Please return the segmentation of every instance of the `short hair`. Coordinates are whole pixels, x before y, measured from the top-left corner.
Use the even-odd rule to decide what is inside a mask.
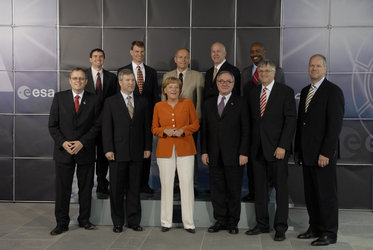
[[[131,50],[133,50],[134,46],[140,47],[141,48],[145,48],[145,46],[144,42],[140,41],[133,41],[131,45]]]
[[[73,69],[72,70],[70,73],[69,79],[70,77],[71,79],[71,74],[76,71],[80,71],[84,73],[85,78],[87,78],[87,74],[86,74],[85,70],[79,67],[77,67]]]
[[[309,63],[313,58],[318,57],[319,57],[323,60],[323,64],[326,68],[327,65],[326,58],[324,55],[320,54],[315,54],[311,56],[309,60]]]
[[[250,47],[250,48],[255,45],[257,45],[261,47],[263,49],[265,49],[263,43],[259,42],[253,42]]]
[[[134,75],[132,70],[130,69],[124,68],[126,69],[122,69],[118,74],[118,80],[120,81],[122,80],[124,75]]]
[[[274,62],[268,59],[264,59],[259,62],[257,67],[260,68],[258,67],[263,67],[268,66],[274,71],[276,71],[276,66]]]
[[[178,52],[182,50],[183,50],[187,51],[190,56],[190,52],[189,49],[185,48],[179,48],[175,53],[175,57],[176,57]]]
[[[179,92],[180,90],[179,95],[181,92],[182,88],[182,84],[180,80],[178,79],[180,78],[174,77],[169,77],[165,79],[162,83],[162,93],[166,98],[167,99],[168,99],[167,95],[164,92],[164,90],[169,84],[176,83],[179,85]]]
[[[91,50],[90,54],[90,58],[92,58],[92,54],[95,52],[99,52],[103,53],[103,57],[105,58],[105,53],[102,49],[98,48],[94,48],[96,49]]]
[[[235,78],[232,72],[226,70],[222,70],[224,71],[219,72],[216,77],[217,80],[219,76],[220,78],[220,75],[228,73],[226,74],[228,74],[232,77],[233,81],[234,82],[235,82]]]

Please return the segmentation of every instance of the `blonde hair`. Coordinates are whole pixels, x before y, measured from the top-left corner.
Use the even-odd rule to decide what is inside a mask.
[[[164,89],[170,84],[178,83],[177,84],[179,85],[179,89],[180,93],[179,91],[180,94],[182,89],[182,84],[180,80],[178,78],[174,77],[169,77],[165,79],[162,84],[162,94],[166,97],[166,101],[168,99],[166,93],[165,95]]]

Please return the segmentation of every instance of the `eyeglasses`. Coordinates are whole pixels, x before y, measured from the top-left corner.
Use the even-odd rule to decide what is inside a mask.
[[[223,81],[225,80],[223,80],[218,80],[216,81],[220,84],[231,84],[235,82],[231,80]]]
[[[76,80],[83,81],[87,79],[88,78],[80,77],[71,77],[70,79],[74,81],[78,81]]]
[[[258,70],[258,73],[268,73],[273,72],[273,70]]]

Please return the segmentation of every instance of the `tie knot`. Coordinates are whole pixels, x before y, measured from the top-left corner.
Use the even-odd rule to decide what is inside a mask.
[[[139,64],[137,67],[138,70],[141,70],[141,68]]]
[[[131,100],[132,97],[131,96],[127,96],[127,99],[130,100]]]
[[[224,101],[225,99],[225,95],[224,97],[223,95],[221,100]]]
[[[314,84],[311,84],[311,89],[315,89],[316,88]]]
[[[97,76],[100,77],[100,72],[97,72]]]
[[[76,95],[75,98],[75,100],[79,100],[80,96],[78,95]]]

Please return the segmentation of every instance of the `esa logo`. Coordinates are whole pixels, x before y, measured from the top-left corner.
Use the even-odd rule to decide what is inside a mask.
[[[54,89],[30,89],[30,87],[26,86],[22,85],[24,86],[20,86],[17,91],[17,94],[20,99],[25,100],[29,99],[30,97],[39,98],[50,98],[54,97],[55,92]]]

